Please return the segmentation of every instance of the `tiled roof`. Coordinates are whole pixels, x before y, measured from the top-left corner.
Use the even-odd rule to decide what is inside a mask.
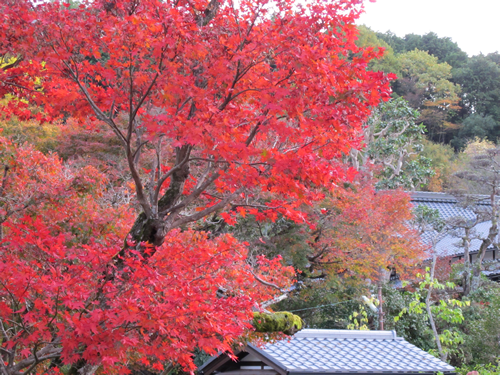
[[[412,204],[416,207],[424,205],[432,209],[438,210],[441,217],[446,220],[457,217],[473,220],[477,217],[473,211],[459,206],[456,198],[450,195],[444,193],[422,192],[411,192],[412,200]],[[422,234],[423,242],[430,244],[434,238],[437,241],[436,246],[437,255],[441,256],[460,255],[464,253],[463,247],[461,243],[461,238],[463,235],[463,230],[457,230],[452,233],[437,235],[436,231],[429,230]],[[473,230],[473,236],[478,237],[472,240],[470,246],[470,253],[478,252],[481,242],[478,238],[484,238],[487,234],[491,225],[491,221],[485,221],[476,225]],[[477,205],[487,208],[491,205],[486,200]]]
[[[396,336],[395,331],[362,331],[340,330],[316,330],[306,329],[295,334],[290,341],[280,341],[274,344],[267,345],[262,351],[267,357],[280,363],[289,373],[332,372],[344,373],[367,372],[438,372],[455,372],[453,367],[400,338]]]
[[[241,352],[237,356],[239,361],[233,362],[227,354],[221,354],[209,360],[199,368],[199,374],[204,375],[242,375],[252,367],[252,375],[264,374],[293,375],[308,375],[329,374],[343,375],[358,374],[389,374],[393,373],[416,374],[435,374],[439,372],[450,374],[455,373],[455,368],[411,344],[396,335],[395,331],[368,331],[305,329],[292,336],[290,340],[284,340],[273,343],[269,343],[260,348],[250,344]]]
[[[459,216],[469,219],[474,219],[475,217],[474,213],[469,210],[464,209],[456,205],[457,203],[457,199],[450,195],[442,193],[414,192],[411,194],[412,198],[412,203],[416,206],[424,205],[432,209],[435,209],[439,211],[441,216],[444,220]]]
[[[500,270],[496,269],[498,270],[491,270],[493,271],[486,270],[482,271],[483,274],[488,277],[495,276],[496,276],[500,275]]]
[[[464,235],[463,230],[460,230],[455,233],[447,234],[441,237],[439,241],[436,245],[436,251],[440,256],[459,255],[463,254],[464,250],[462,245],[462,241],[459,236]],[[477,224],[474,228],[474,236],[486,237],[488,233],[489,229],[491,225],[491,221],[488,221]],[[470,243],[470,247],[469,249],[470,253],[474,253],[478,251],[480,247],[482,241],[477,238],[473,238]]]

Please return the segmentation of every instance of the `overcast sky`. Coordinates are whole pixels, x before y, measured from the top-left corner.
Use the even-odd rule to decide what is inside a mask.
[[[463,50],[471,56],[481,53],[485,54],[496,51],[500,52],[500,0],[378,0],[374,3],[365,0],[365,13],[361,17],[357,24],[364,24],[375,31],[385,32],[389,30],[401,37],[407,34],[412,33],[421,35],[433,31],[441,37],[450,37]]]

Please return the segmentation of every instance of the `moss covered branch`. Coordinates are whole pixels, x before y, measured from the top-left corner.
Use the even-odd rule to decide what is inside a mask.
[[[254,312],[253,325],[257,332],[265,333],[278,332],[282,332],[288,335],[292,335],[302,329],[303,323],[300,317],[289,312],[264,313],[258,312]]]

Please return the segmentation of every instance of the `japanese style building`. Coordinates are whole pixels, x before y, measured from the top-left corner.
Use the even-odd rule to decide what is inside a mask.
[[[360,375],[393,374],[411,374],[428,375],[440,373],[448,375],[455,374],[455,369],[451,366],[409,343],[392,331],[370,331],[336,330],[305,329],[292,336],[290,340],[284,340],[259,348],[249,343],[244,350],[236,353],[237,361],[232,360],[228,355],[223,354],[213,357],[201,366],[197,372],[201,375],[283,375],[356,374]]]

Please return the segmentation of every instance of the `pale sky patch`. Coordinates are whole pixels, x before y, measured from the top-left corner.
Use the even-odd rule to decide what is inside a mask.
[[[385,32],[389,30],[401,37],[411,33],[422,35],[434,31],[439,37],[450,37],[460,48],[471,56],[481,53],[486,54],[496,51],[500,52],[500,0],[377,0],[375,4],[365,0],[365,12],[357,23],[364,24],[375,31]]]

